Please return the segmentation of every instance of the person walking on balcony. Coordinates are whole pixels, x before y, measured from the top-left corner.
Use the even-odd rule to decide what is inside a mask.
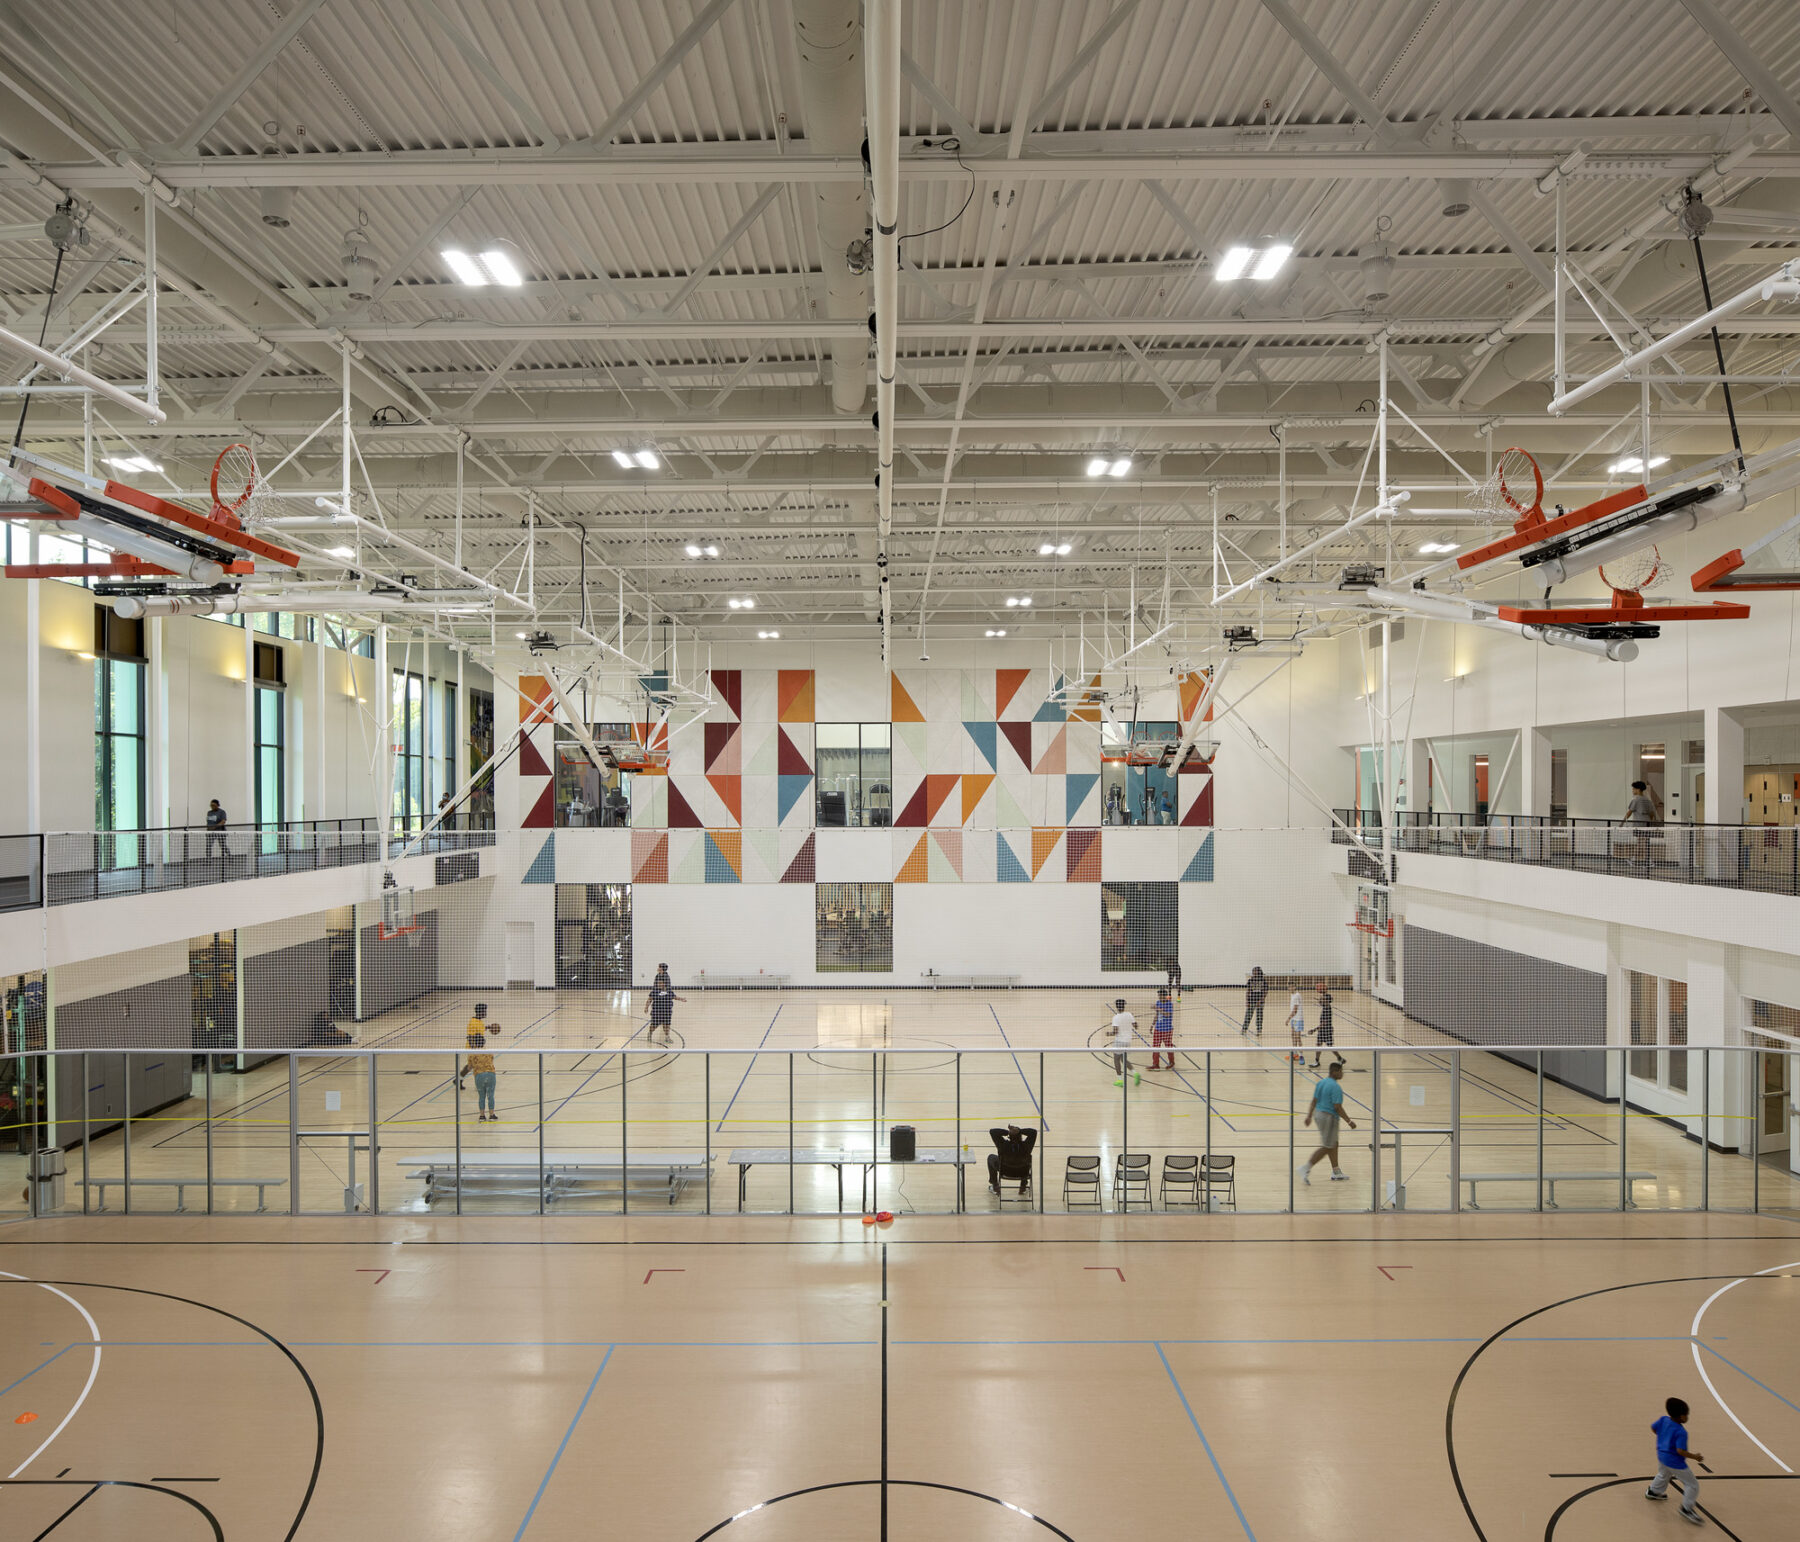
[[[1650,863],[1650,839],[1652,829],[1662,821],[1661,810],[1646,781],[1638,780],[1631,784],[1632,794],[1623,817],[1623,822],[1631,839],[1634,861],[1648,871]]]
[[[228,813],[222,807],[218,799],[212,799],[205,816],[206,839],[205,844],[205,856],[210,859],[214,855],[215,843],[220,857],[228,857],[230,853],[226,831]]]

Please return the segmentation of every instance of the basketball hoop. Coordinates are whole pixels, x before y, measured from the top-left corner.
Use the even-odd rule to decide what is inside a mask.
[[[1502,451],[1499,461],[1491,475],[1470,494],[1470,502],[1473,508],[1496,519],[1514,516],[1515,531],[1543,522],[1541,503],[1544,487],[1542,473],[1532,455],[1518,447],[1509,447]]]
[[[1384,889],[1366,885],[1359,888],[1354,919],[1347,923],[1347,927],[1364,933],[1392,938],[1393,924],[1388,902],[1388,892]]]
[[[414,890],[410,887],[385,888],[380,897],[381,915],[377,930],[379,940],[385,941],[404,936],[413,938],[420,930],[413,906]]]
[[[1656,547],[1651,545],[1630,553],[1598,568],[1598,575],[1615,594],[1637,594],[1647,589],[1662,586],[1667,580],[1667,570]]]
[[[653,749],[631,740],[621,741],[605,741],[596,746],[603,762],[611,769],[623,772],[666,772],[669,764],[669,752],[667,748]]]
[[[253,451],[247,444],[234,443],[221,452],[215,461],[210,481],[214,518],[242,527],[252,525],[266,513],[266,485],[260,475]]]

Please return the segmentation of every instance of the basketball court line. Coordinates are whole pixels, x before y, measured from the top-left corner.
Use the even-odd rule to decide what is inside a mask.
[[[1190,1401],[1164,1351],[1161,1342],[1155,1342],[1154,1347],[1164,1369],[1201,1444],[1249,1542],[1256,1542],[1255,1534],[1234,1491],[1225,1475],[1222,1467],[1195,1414]]]
[[[736,1101],[755,1064],[756,1054],[766,1043],[786,1004],[782,1002],[777,1005],[775,1014],[771,1018],[755,1050],[750,1052],[751,1057],[744,1070],[739,1083],[714,1129],[714,1133],[723,1133],[724,1123]]]
[[[97,1325],[85,1306],[54,1284],[30,1280],[24,1276],[0,1269],[0,1277],[16,1282],[37,1284],[51,1294],[59,1297],[75,1308],[89,1327],[93,1342],[93,1354],[88,1374],[78,1397],[63,1418],[37,1448],[7,1476],[7,1480],[15,1479],[52,1444],[74,1418],[87,1399],[96,1381],[102,1361],[101,1336]]]
[[[523,1538],[543,1498],[545,1492],[588,1406],[613,1354],[614,1346],[609,1344],[598,1368],[547,1468],[515,1535],[514,1542]]]
[[[1714,1400],[1744,1435],[1748,1438],[1787,1474],[1795,1470],[1778,1456],[1751,1431],[1719,1393],[1701,1360],[1699,1335],[1702,1321],[1709,1308],[1722,1296],[1752,1278],[1773,1276],[1779,1270],[1800,1268],[1800,1260],[1757,1271],[1754,1275],[1737,1278],[1713,1293],[1696,1311],[1689,1335],[1694,1341],[1691,1348],[1695,1368]]]

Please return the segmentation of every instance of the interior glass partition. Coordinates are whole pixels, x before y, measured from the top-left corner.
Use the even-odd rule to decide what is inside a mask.
[[[218,1177],[248,1180],[240,1184],[216,1185],[212,1199],[213,1213],[256,1212],[260,1205],[268,1211],[288,1212],[293,1204],[291,1177],[290,1111],[295,1104],[290,1091],[290,1070],[297,1084],[299,1067],[286,1055],[271,1055],[266,1059],[223,1055],[202,1058],[211,1060],[210,1113],[202,1115],[210,1140],[212,1170]],[[202,1102],[206,1102],[206,1079],[202,1071]]]
[[[434,1177],[442,1174],[445,1162],[454,1163],[457,1147],[457,1104],[456,1073],[462,1058],[453,1054],[413,1053],[376,1057],[377,1198],[382,1212],[425,1214],[455,1213],[454,1187],[438,1188]],[[509,1073],[518,1067],[516,1058],[508,1064]],[[472,1086],[462,1097],[473,1102]]]
[[[290,1174],[297,1180],[295,1209],[304,1214],[353,1214],[375,1210],[382,1175],[371,1170],[372,1150],[371,1058],[365,1055],[303,1054],[292,1056],[295,1118],[291,1132]]]
[[[1370,1210],[1376,1177],[1371,1158],[1375,1126],[1374,1053],[1347,1049],[1340,1054],[1328,1049],[1312,1051],[1319,1061],[1291,1062],[1294,1118],[1291,1126],[1295,1169],[1294,1210],[1300,1214],[1339,1213]],[[1344,1067],[1336,1081],[1342,1100],[1337,1129],[1337,1169],[1344,1177],[1334,1179],[1331,1155],[1321,1156],[1302,1179],[1298,1170],[1309,1163],[1327,1129],[1319,1115],[1320,1087],[1331,1080],[1329,1070],[1335,1060]]]
[[[1460,1092],[1455,1055],[1386,1048],[1377,1055],[1379,1118],[1371,1117],[1374,1145],[1380,1147],[1377,1165],[1381,1206],[1393,1210],[1448,1211],[1460,1205],[1456,1140],[1459,1132]]]
[[[1535,1211],[1540,1205],[1539,1171],[1542,1148],[1558,1140],[1563,1126],[1542,1112],[1541,1053],[1534,1051],[1462,1052],[1455,1058],[1459,1071],[1457,1143],[1461,1208],[1483,1211]]]
[[[463,1100],[464,1171],[471,1173],[470,1149],[475,1152],[474,1176],[465,1177],[464,1213],[474,1200],[502,1211],[543,1210],[560,1214],[610,1214],[625,1211],[630,1155],[626,1125],[631,1077],[641,1069],[625,1052],[633,1035],[620,1026],[587,1052],[542,1054],[541,1115],[535,1059],[501,1064],[497,1122],[480,1123],[473,1084]],[[508,1079],[532,1081],[529,1089],[509,1086]]]
[[[1626,1082],[1626,1058],[1636,1051],[1593,1048],[1545,1054],[1545,1087],[1544,1204],[1546,1209],[1620,1209],[1626,1178],[1623,1092]]]

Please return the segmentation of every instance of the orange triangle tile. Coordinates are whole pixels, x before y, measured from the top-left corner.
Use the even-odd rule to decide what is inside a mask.
[[[720,798],[733,820],[741,825],[742,820],[741,807],[741,795],[742,777],[735,775],[707,775],[706,780]]]
[[[813,670],[780,670],[778,674],[778,721],[786,723],[811,723],[814,717],[815,679]]]
[[[939,812],[957,788],[961,776],[949,774],[931,774],[926,777],[926,814],[925,823],[929,825],[935,823]]]
[[[1096,723],[1101,720],[1100,697],[1099,689],[1101,678],[1097,673],[1090,681],[1090,689],[1084,693],[1079,705],[1069,713],[1069,720]]]
[[[743,871],[742,848],[742,836],[740,831],[708,830],[704,837],[710,841],[738,879],[742,880]]]
[[[1190,671],[1183,674],[1179,681],[1181,717],[1184,723],[1190,719],[1206,688],[1207,673]],[[1210,707],[1206,717],[1210,720],[1212,715]]]
[[[1032,832],[1032,874],[1035,879],[1041,871],[1045,862],[1055,851],[1065,834],[1064,830],[1057,828],[1034,828]]]
[[[1013,668],[996,670],[996,698],[995,717],[1000,717],[1029,676],[1030,670]]]
[[[962,778],[962,822],[966,825],[973,816],[982,798],[996,779],[995,774],[965,774]]]
[[[896,876],[895,881],[901,883],[925,883],[929,881],[929,837],[922,833],[916,845]]]
[[[890,721],[897,723],[924,723],[924,716],[905,688],[897,674],[891,674],[890,678],[891,690]]]
[[[550,721],[555,707],[547,678],[535,675],[519,676],[518,691],[520,702],[520,722],[525,725]]]

